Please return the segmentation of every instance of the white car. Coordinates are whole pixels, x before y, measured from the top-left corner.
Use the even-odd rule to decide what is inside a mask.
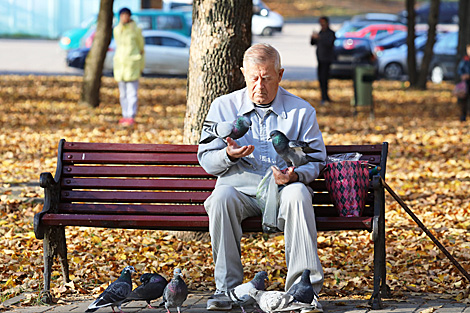
[[[144,51],[145,49],[145,67],[143,73],[148,74],[186,75],[189,67],[189,60],[190,38],[174,32],[155,30],[144,30],[142,32],[145,42]],[[115,42],[113,40],[107,53],[104,65],[104,71],[109,72],[113,70],[113,59],[115,51]]]

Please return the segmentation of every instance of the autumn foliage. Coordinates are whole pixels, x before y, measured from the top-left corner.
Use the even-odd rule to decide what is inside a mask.
[[[81,77],[4,76],[0,82],[0,155],[1,169],[0,244],[1,250],[0,275],[1,301],[25,292],[30,295],[24,305],[35,303],[42,286],[42,241],[35,239],[33,231],[33,216],[42,209],[42,191],[37,184],[40,172],[55,172],[58,142],[62,138],[71,141],[152,143],[181,143],[186,104],[186,79],[143,78],[139,91],[139,110],[135,127],[126,128],[118,126],[120,111],[117,84],[110,78],[104,78],[101,93],[101,107],[93,108],[78,105]],[[283,87],[313,104],[317,108],[318,119],[326,144],[377,144],[387,141],[390,145],[386,180],[466,270],[470,272],[470,200],[467,193],[470,188],[470,122],[458,122],[459,110],[451,92],[452,84],[429,85],[427,91],[408,90],[403,82],[374,81],[375,119],[370,119],[368,109],[363,107],[355,117],[350,103],[353,93],[351,81],[332,80],[331,96],[334,101],[330,106],[319,106],[320,93],[317,82],[282,81]],[[190,288],[194,290],[214,290],[210,242],[184,242],[165,232],[154,231],[67,227],[66,232],[72,283],[63,284],[58,263],[54,266],[52,290],[56,298],[94,297],[116,278],[125,265],[133,265],[139,273],[155,271],[169,278],[174,266],[181,266]],[[387,195],[386,220],[387,262],[387,281],[394,297],[423,292],[469,302],[469,283],[391,197]],[[333,231],[318,233],[319,253],[326,274],[322,297],[369,297],[373,287],[373,247],[370,234],[365,231]],[[258,270],[266,269],[270,277],[270,289],[283,289],[286,275],[282,235],[246,234],[243,239],[242,255],[247,279],[251,279]]]

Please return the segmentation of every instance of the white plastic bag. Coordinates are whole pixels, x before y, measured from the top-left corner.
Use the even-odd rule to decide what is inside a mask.
[[[262,221],[263,231],[267,233],[274,232],[278,232],[277,223],[278,214],[279,208],[279,186],[275,182],[275,181],[272,169],[268,169],[265,175],[259,184],[257,189],[256,198],[260,207],[262,211],[263,215]]]

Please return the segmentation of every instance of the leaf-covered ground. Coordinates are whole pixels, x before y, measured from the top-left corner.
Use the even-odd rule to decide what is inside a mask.
[[[140,80],[138,124],[131,128],[118,127],[120,111],[117,86],[111,78],[104,78],[100,108],[78,106],[81,80],[77,77],[3,76],[0,82],[0,160],[1,164],[0,247],[0,301],[21,293],[29,293],[24,305],[36,302],[42,286],[42,241],[35,239],[33,231],[33,216],[42,209],[42,191],[37,185],[39,174],[44,171],[55,172],[58,141],[62,138],[71,141],[154,143],[182,143],[182,132],[185,112],[186,80],[147,78]],[[351,81],[331,80],[331,95],[334,103],[326,107],[319,106],[318,82],[282,82],[285,88],[309,101],[318,110],[318,119],[326,144],[360,144],[390,142],[386,180],[466,270],[470,272],[470,201],[468,195],[470,184],[470,123],[458,122],[459,109],[451,94],[452,84],[430,85],[427,91],[408,90],[403,82],[374,82],[375,120],[370,119],[368,108],[362,108],[356,117],[349,102],[353,94]],[[94,297],[116,278],[125,265],[134,265],[139,272],[156,271],[169,277],[174,266],[181,266],[191,289],[214,290],[210,242],[184,242],[165,232],[66,227],[66,231],[72,282],[64,286],[57,263],[54,267],[52,288],[55,297]],[[391,197],[387,196],[386,220],[387,260],[387,281],[395,298],[410,293],[425,292],[469,302],[469,283]],[[373,248],[370,233],[353,231],[319,232],[319,253],[326,274],[322,297],[369,297],[373,287]],[[271,289],[283,288],[286,274],[282,235],[247,234],[243,239],[243,259],[247,280],[261,269],[269,270]]]

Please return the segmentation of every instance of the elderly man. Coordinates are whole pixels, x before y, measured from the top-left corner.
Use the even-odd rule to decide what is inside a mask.
[[[288,271],[286,282],[286,290],[300,279],[302,273],[306,268],[311,271],[310,279],[317,294],[321,290],[323,281],[323,272],[317,252],[317,235],[314,211],[312,207],[313,192],[307,185],[317,177],[324,166],[325,162],[312,162],[295,168],[291,167],[284,171],[286,163],[275,151],[269,137],[271,131],[278,130],[284,133],[289,139],[305,141],[313,148],[321,151],[311,155],[320,160],[326,160],[326,150],[316,118],[316,111],[310,104],[279,86],[284,71],[281,67],[280,56],[277,50],[268,44],[256,44],[249,48],[244,55],[242,70],[247,87],[215,99],[206,118],[207,123],[231,121],[242,115],[252,121],[251,129],[241,138],[234,140],[228,136],[225,140],[218,138],[208,143],[199,144],[198,159],[203,168],[209,173],[218,176],[216,188],[204,204],[209,217],[209,224],[215,269],[214,275],[217,291],[208,301],[207,310],[231,310],[231,305],[226,299],[225,292],[243,282],[243,271],[240,242],[242,235],[241,223],[246,217],[263,215],[256,197],[258,185],[268,170],[272,170],[276,184],[283,188],[279,191],[279,212],[277,218],[277,228],[285,233],[285,254]],[[313,312],[322,312],[321,307],[315,298]],[[201,137],[207,137],[207,129],[203,129]]]

